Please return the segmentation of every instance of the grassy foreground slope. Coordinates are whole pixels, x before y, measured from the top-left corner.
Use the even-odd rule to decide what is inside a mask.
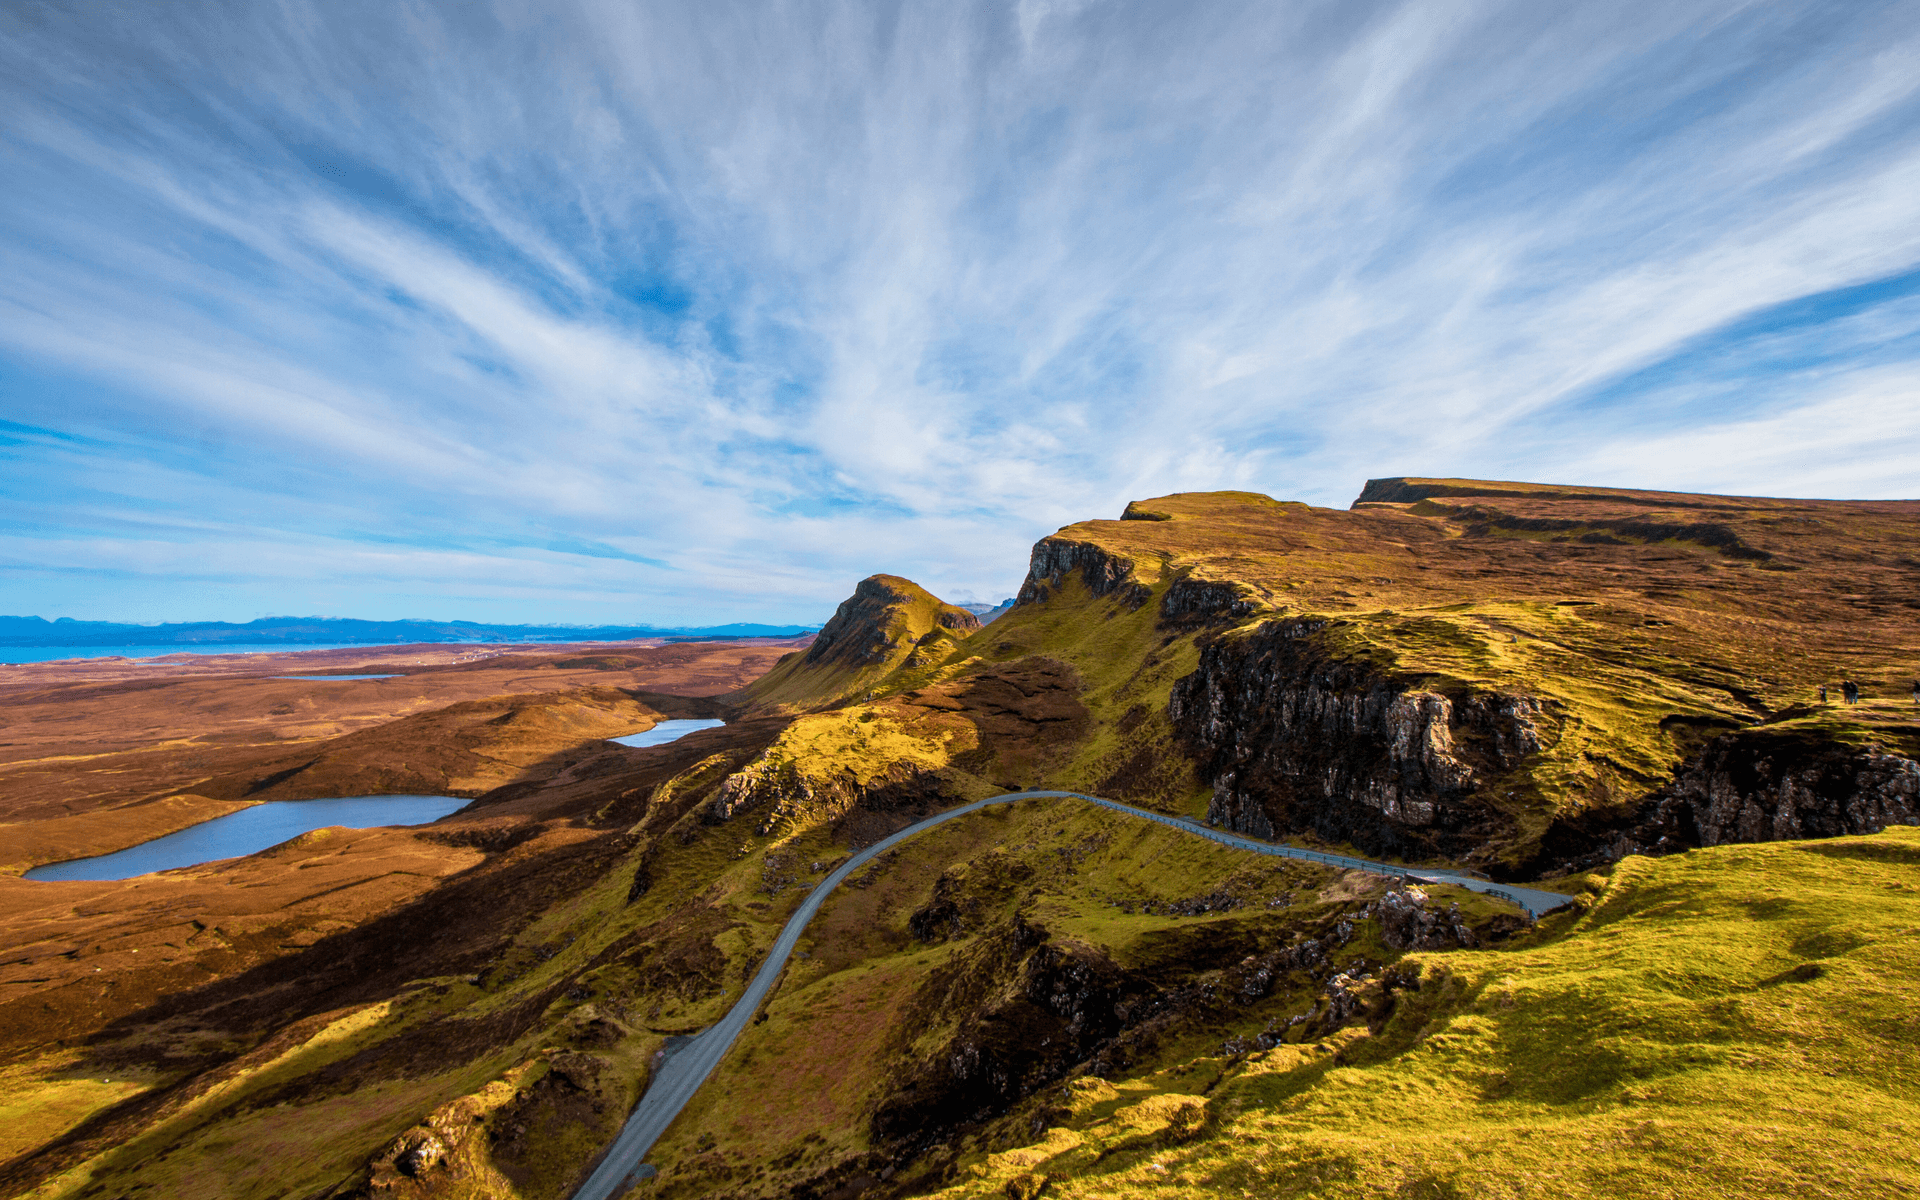
[[[1262,860],[1145,821],[1122,822],[1084,802],[1033,800],[942,826],[864,872],[827,902],[775,996],[651,1156],[662,1174],[640,1194],[665,1196],[912,1195],[953,1178],[970,1150],[1030,1142],[1031,1102],[1070,1079],[1186,1070],[1230,1041],[1275,1044],[1303,1033],[1285,1026],[1337,972],[1397,958],[1369,913],[1386,884],[1303,863]],[[1492,938],[1522,923],[1481,904],[1463,916]]]
[[[1632,858],[1590,882],[1577,911],[1547,919],[1533,936],[1508,948],[1411,955],[1400,964],[1400,978],[1420,974],[1417,986],[1369,998],[1369,1017],[1313,1043],[1214,1058],[1184,1076],[1077,1081],[1047,1097],[1042,1133],[1025,1146],[973,1156],[943,1197],[1046,1196],[1621,1197],[1887,1196],[1920,1194],[1920,1011],[1911,1000],[1920,978],[1920,831],[1907,827],[1868,838],[1716,848],[1663,859]]]

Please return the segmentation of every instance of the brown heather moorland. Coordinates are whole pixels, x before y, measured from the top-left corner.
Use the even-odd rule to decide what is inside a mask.
[[[827,1197],[1897,1195],[1919,1192],[1915,929],[1920,929],[1920,816],[1920,503],[1769,500],[1457,480],[1375,480],[1345,512],[1229,492],[1158,497],[1040,540],[1017,606],[987,627],[897,576],[865,580],[814,642],[529,650],[458,664],[413,647],[329,660],[337,671],[404,670],[408,679],[323,685],[261,680],[281,663],[49,664],[0,676],[0,832],[11,867],[130,844],[254,800],[405,791],[475,796],[470,808],[425,828],[315,832],[250,858],[110,884],[0,882],[0,1190],[35,1197],[566,1197],[644,1091],[657,1052],[724,1013],[798,903],[848,852],[954,803],[1024,786],[1074,788],[1262,836],[1409,863],[1456,863],[1567,894],[1568,908],[1533,925],[1495,898],[1253,856],[1075,801],[1034,800],[960,819],[886,854],[829,897],[772,997],[658,1147],[634,1196]],[[716,715],[729,724],[644,750],[605,741],[663,718]]]

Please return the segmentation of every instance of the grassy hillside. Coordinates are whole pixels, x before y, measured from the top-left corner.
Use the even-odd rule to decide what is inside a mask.
[[[463,817],[429,829],[310,835],[225,874],[74,887],[65,904],[6,890],[8,1039],[0,1043],[0,1194],[462,1198],[567,1196],[642,1092],[657,1051],[724,1013],[802,898],[851,851],[954,802],[1025,786],[1062,785],[1275,836],[1534,876],[1564,860],[1594,867],[1549,878],[1576,906],[1532,928],[1498,900],[1259,858],[1071,800],[1023,803],[960,819],[883,857],[828,901],[768,1005],[652,1156],[662,1173],[634,1195],[690,1197],[1803,1195],[1916,1189],[1912,930],[1920,925],[1920,834],[1897,826],[1920,800],[1920,731],[1906,687],[1920,662],[1916,504],[1751,500],[1453,480],[1387,480],[1342,512],[1236,492],[1160,497],[1041,540],[1017,606],[989,626],[895,576],[865,580],[816,641],[731,698],[730,724],[652,750],[608,746],[605,736],[701,704],[628,687],[527,687],[280,749],[196,786],[208,798],[295,796],[366,780],[491,790]],[[282,921],[240,904],[265,889],[295,897]],[[1863,702],[1818,704],[1815,687],[1857,682]]]
[[[1352,511],[1315,509],[1248,493],[1184,494],[1134,503],[1120,521],[1083,521],[1039,542],[1019,605],[986,629],[861,678],[868,695],[940,703],[986,728],[994,712],[967,699],[972,677],[1048,666],[1086,712],[1071,748],[1048,755],[1039,780],[1200,813],[1251,832],[1310,834],[1391,857],[1464,859],[1508,872],[1539,871],[1582,823],[1623,826],[1717,737],[1742,731],[1911,757],[1920,747],[1920,710],[1909,690],[1920,677],[1920,503],[1781,501],[1446,480],[1378,480]],[[836,673],[794,658],[776,672],[782,696],[841,691]],[[1249,766],[1233,732],[1278,749]],[[1330,742],[1349,747],[1342,762],[1314,758]],[[1842,704],[1842,681],[1861,687],[1861,703]]]
[[[1534,935],[1501,949],[1416,954],[1400,962],[1398,978],[1420,977],[1388,998],[1368,981],[1368,1018],[1308,1044],[1198,1058],[1180,1069],[1115,1080],[1080,1079],[1032,1104],[1037,1132],[1012,1149],[975,1148],[941,1197],[1058,1196],[1555,1196],[1559,1197],[1882,1196],[1920,1192],[1920,1079],[1913,1053],[1920,1026],[1911,998],[1920,970],[1910,949],[1920,913],[1920,832],[1908,827],[1868,838],[1717,848],[1666,859],[1631,859],[1589,884],[1577,911],[1548,919]]]
[[[754,707],[812,708],[860,696],[895,671],[915,669],[935,659],[945,659],[958,640],[981,627],[973,613],[944,602],[911,581],[889,575],[876,575],[862,581],[806,649],[781,660],[771,671],[746,689],[745,698]]]
[[[931,832],[865,871],[827,902],[770,1004],[651,1157],[663,1170],[648,1195],[770,1197],[855,1186],[894,1196],[936,1186],[962,1169],[969,1149],[1017,1139],[1031,1115],[1020,1101],[1094,1072],[1123,1077],[1157,1071],[1217,1052],[1223,1039],[1253,1040],[1282,1027],[1344,966],[1399,958],[1368,914],[1386,883],[1302,863],[1262,860],[1145,821],[1122,821],[1084,802],[1036,800],[979,814]],[[1467,894],[1468,917],[1491,937],[1524,924],[1508,911]],[[1012,1103],[1023,1116],[993,1120]],[[1309,940],[1325,955],[1297,952]]]

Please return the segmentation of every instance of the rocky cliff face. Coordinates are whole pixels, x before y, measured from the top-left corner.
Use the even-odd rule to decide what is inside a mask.
[[[1315,640],[1325,621],[1270,620],[1249,635],[1220,639],[1203,651],[1199,669],[1175,686],[1168,709],[1213,790],[1209,820],[1260,838],[1307,832],[1382,856],[1440,856],[1473,861],[1512,832],[1492,796],[1558,735],[1559,715],[1537,697],[1502,694],[1442,694],[1329,656]],[[1856,835],[1920,821],[1920,761],[1883,751],[1752,729],[1715,738],[1647,799],[1610,812],[1579,815],[1554,823],[1524,862],[1509,861],[1501,872],[1529,876],[1579,870],[1633,854],[1658,854],[1721,844]]]
[[[1677,773],[1672,781],[1626,816],[1557,825],[1546,837],[1536,869],[1551,874],[1581,869],[1633,854],[1673,853],[1694,847],[1878,833],[1890,825],[1920,824],[1920,761],[1872,748],[1859,748],[1813,738],[1780,736],[1758,729],[1717,737]]]
[[[1490,793],[1557,737],[1559,722],[1550,705],[1530,695],[1444,695],[1332,657],[1316,642],[1324,621],[1295,619],[1268,621],[1249,635],[1219,639],[1203,651],[1199,669],[1174,687],[1168,711],[1213,789],[1209,820],[1260,838],[1307,832],[1382,856],[1476,858],[1508,832]],[[1900,755],[1820,740],[1749,731],[1718,737],[1679,770],[1671,783],[1623,812],[1578,816],[1554,824],[1517,873],[1528,875],[1576,870],[1638,853],[1670,853],[1698,846],[1862,834],[1920,821],[1920,763]]]
[[[1449,695],[1426,690],[1358,665],[1336,661],[1316,642],[1325,621],[1285,618],[1267,622],[1248,635],[1217,640],[1202,653],[1199,669],[1174,687],[1168,711],[1214,789],[1208,818],[1230,829],[1262,837],[1309,832],[1377,854],[1466,856],[1483,845],[1496,813],[1477,798],[1490,781],[1518,767],[1554,735],[1558,723],[1541,699],[1516,695]]]
[[[1103,597],[1124,587],[1126,599],[1135,610],[1151,596],[1150,590],[1133,579],[1134,561],[1088,542],[1050,536],[1036,543],[1031,554],[1029,572],[1016,599],[1016,604],[1030,604],[1042,600],[1068,576],[1077,571],[1094,597]]]
[[[1232,581],[1196,579],[1188,575],[1177,579],[1170,585],[1161,603],[1159,616],[1162,621],[1171,624],[1217,623],[1239,621],[1259,611],[1263,604],[1250,587]]]
[[[1066,579],[1077,573],[1095,599],[1117,594],[1129,610],[1137,610],[1152,598],[1152,589],[1136,575],[1136,560],[1091,542],[1055,536],[1037,542],[1031,555],[1029,572],[1015,603],[1024,604],[1042,602]],[[1183,569],[1167,588],[1157,613],[1159,621],[1176,627],[1239,621],[1265,608],[1258,589],[1234,579],[1198,578]],[[1131,506],[1122,520],[1170,520],[1159,514],[1142,515]]]

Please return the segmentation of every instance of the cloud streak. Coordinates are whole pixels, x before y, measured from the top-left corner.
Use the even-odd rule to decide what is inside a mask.
[[[1140,495],[1224,486],[1341,504],[1372,474],[1457,473],[1770,494],[1920,495],[1917,290],[1899,284],[1920,262],[1920,16],[1902,4],[1216,4],[1182,12],[1147,4],[365,4],[15,5],[0,14],[0,131],[16,181],[0,198],[0,419],[72,436],[2,438],[0,609],[127,619],[241,617],[320,604],[356,615],[667,621],[818,618],[864,573],[897,570],[957,597],[1011,591],[1032,538]]]

